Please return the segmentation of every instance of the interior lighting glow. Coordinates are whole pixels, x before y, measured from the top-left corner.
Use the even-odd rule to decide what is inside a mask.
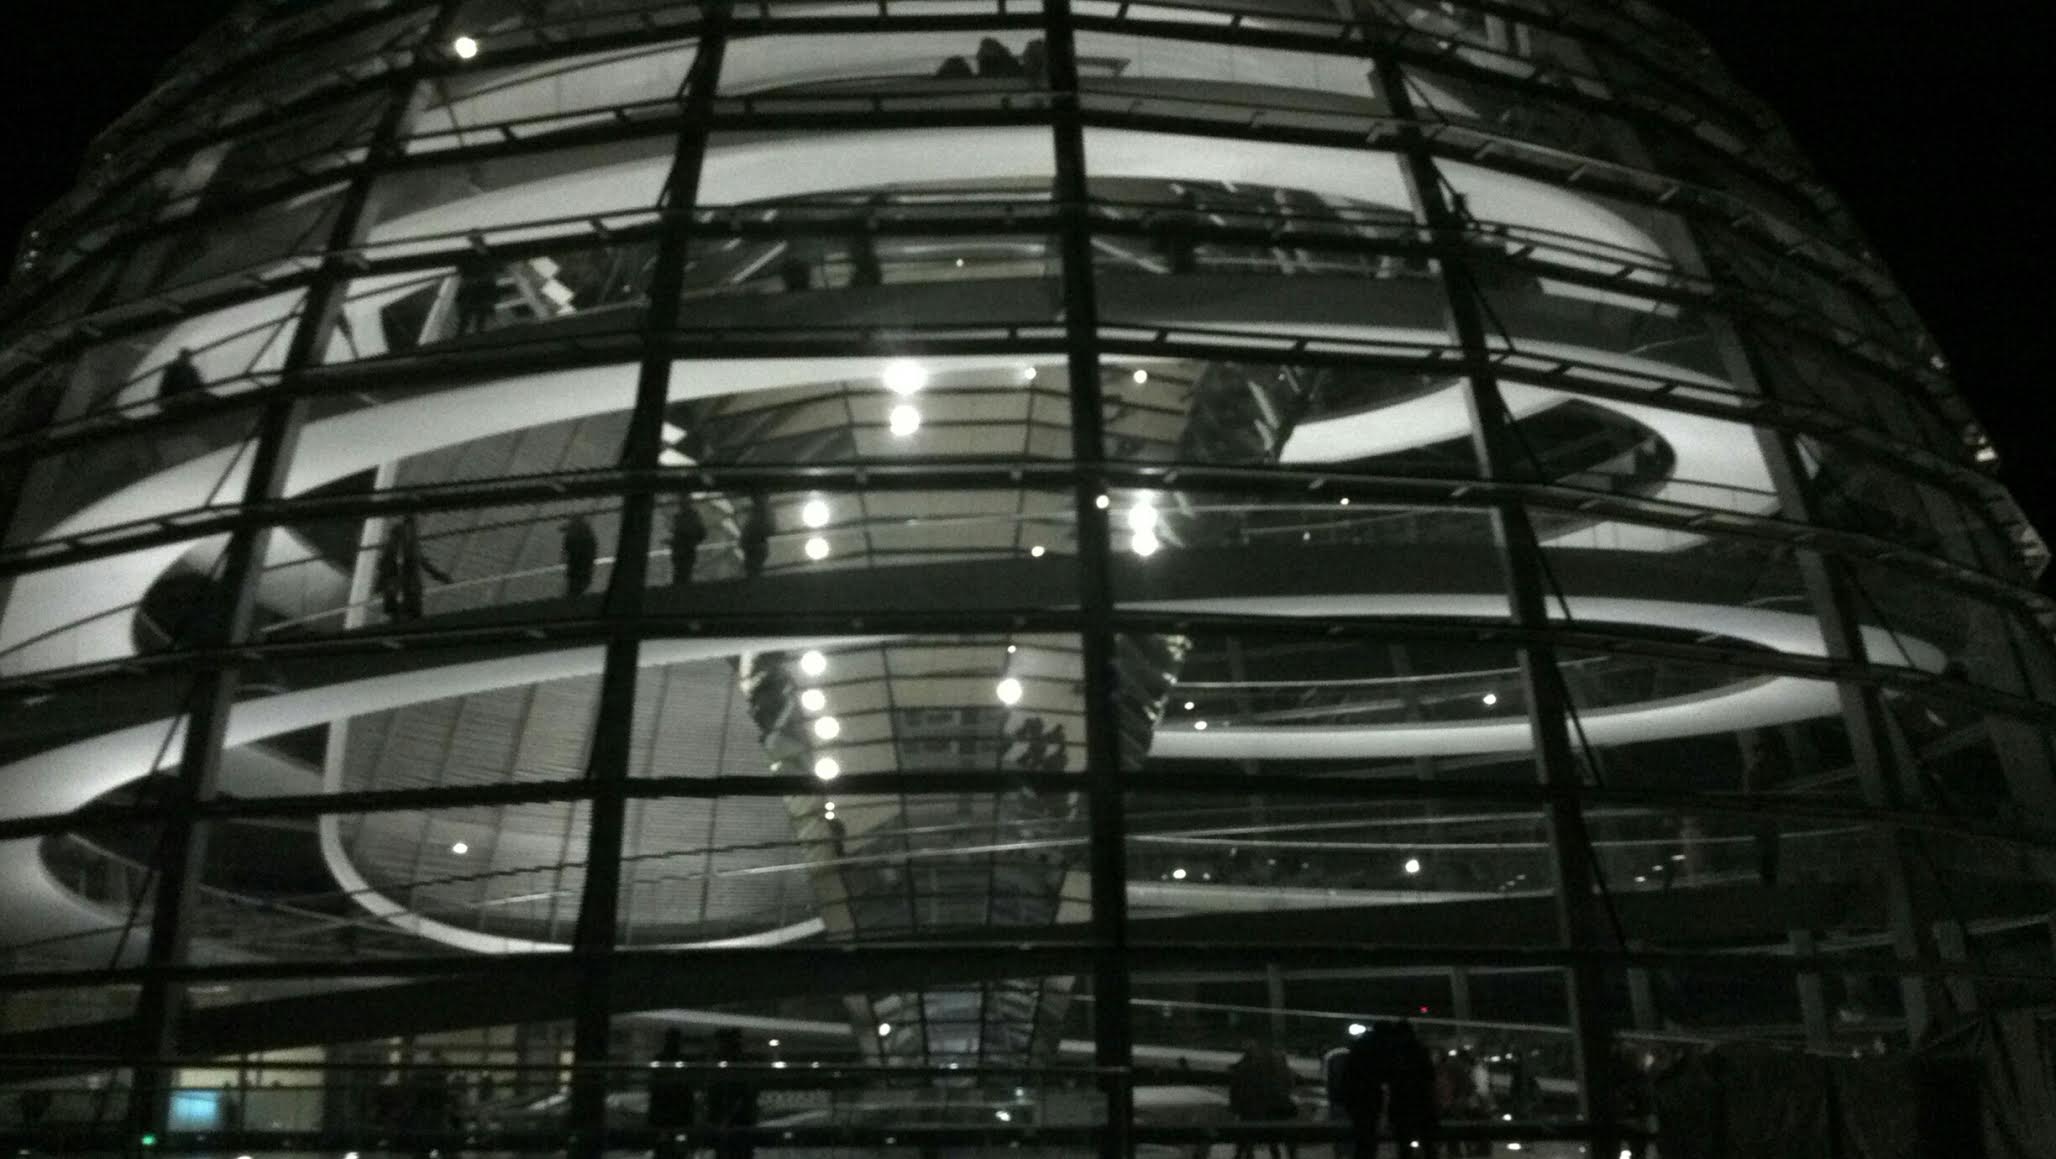
[[[1095,500],[1095,506],[1101,510],[1106,510],[1110,505],[1110,500],[1107,495],[1101,494]]]
[[[1143,557],[1147,557],[1154,554],[1162,544],[1152,532],[1138,532],[1133,535],[1131,542],[1131,548],[1136,555]]]
[[[1031,547],[1030,552],[1031,557],[1036,558],[1040,558],[1045,554],[1046,550],[1044,546],[1038,544]]]
[[[1188,873],[1184,868],[1180,867],[1172,869],[1171,876],[1173,880],[1181,881],[1186,879]]]
[[[830,781],[836,778],[841,772],[839,763],[834,757],[821,757],[815,763],[813,768],[814,776],[823,781]]]
[[[1158,524],[1158,512],[1148,500],[1141,500],[1127,512],[1127,521],[1130,529],[1139,533],[1153,531]]]
[[[1348,1025],[1347,1030],[1348,1035],[1353,1038],[1360,1037],[1367,1033],[1368,1029],[1365,1024],[1359,1022],[1355,1022]]]
[[[825,672],[827,665],[826,655],[817,650],[809,650],[803,654],[800,660],[800,667],[803,673],[810,676],[819,676]]]
[[[824,526],[829,522],[831,514],[829,505],[824,500],[812,499],[803,505],[801,513],[802,524],[811,529],[817,529]]]
[[[928,371],[918,363],[909,359],[897,359],[887,364],[883,371],[882,380],[887,389],[900,396],[908,396],[918,392],[927,385],[929,378]]]
[[[1149,377],[1148,372],[1143,369],[1136,369],[1132,374],[1132,381],[1137,384],[1143,384],[1147,382]]]
[[[1001,1122],[1010,1122],[1012,1117],[1009,1111],[1004,1109],[995,1110],[995,1118]]]
[[[452,844],[450,849],[453,854],[461,856],[468,854],[469,850],[468,842],[458,841]]]
[[[888,1037],[893,1029],[889,1022],[880,1022],[877,1027],[877,1033],[880,1038]]]
[[[819,689],[808,689],[803,691],[800,698],[803,709],[809,712],[820,712],[825,706],[826,700],[825,693]]]
[[[901,437],[908,437],[920,428],[922,421],[921,413],[915,406],[902,404],[893,408],[889,416],[888,425],[891,434]]]
[[[452,51],[459,59],[468,60],[475,58],[479,54],[480,48],[479,42],[473,37],[466,35],[460,35],[453,40],[451,44]]]
[[[768,1040],[767,1045],[773,1048],[779,1047],[781,1043],[779,1039],[773,1038]]]
[[[1338,504],[1345,507],[1350,505],[1351,501],[1349,497],[1345,496],[1338,499]]]
[[[1023,375],[1025,381],[1035,381],[1037,377],[1037,368],[1031,366],[1024,368]]]
[[[998,682],[996,689],[996,694],[1001,703],[1010,706],[1016,704],[1022,699],[1024,692],[1023,686],[1017,678],[1007,677]]]
[[[1189,700],[1184,702],[1183,708],[1189,711],[1195,709],[1197,703]]]
[[[1492,707],[1498,702],[1498,698],[1495,692],[1487,692],[1481,699],[1483,704],[1487,707]]]
[[[1010,643],[1006,648],[1007,654],[1012,655],[1018,653],[1018,646]]]
[[[1410,857],[1404,863],[1403,868],[1406,874],[1411,875],[1416,875],[1421,872],[1422,864],[1418,858]]]
[[[805,553],[809,559],[818,561],[826,558],[830,553],[830,547],[828,542],[824,537],[814,536],[807,540],[804,547]]]
[[[1205,720],[1195,721],[1193,727],[1195,731],[1204,731],[1208,728],[1208,724]]]
[[[813,725],[813,730],[816,737],[822,740],[832,740],[839,736],[841,731],[839,721],[834,716],[826,716],[816,719]]]

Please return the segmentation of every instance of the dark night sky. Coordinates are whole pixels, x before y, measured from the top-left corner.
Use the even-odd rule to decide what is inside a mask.
[[[1874,0],[1663,0],[1707,34],[1736,77],[1778,109],[1828,182],[1842,193],[1955,364],[1960,383],[1998,442],[2010,481],[2044,531],[2056,537],[2056,454],[2048,445],[2043,393],[2056,375],[2056,244],[2050,156],[2056,131],[2049,50],[2056,42],[2056,5],[2047,0],[1932,0],[1923,4],[1882,4]],[[13,59],[0,75],[8,160],[0,187],[0,244],[10,253],[26,217],[69,185],[88,137],[141,97],[161,62],[213,20],[221,0],[71,0],[37,5],[12,17]]]

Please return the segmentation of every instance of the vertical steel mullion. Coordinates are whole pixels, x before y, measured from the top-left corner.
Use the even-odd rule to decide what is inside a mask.
[[[612,1013],[612,959],[619,928],[621,864],[625,839],[628,778],[639,650],[639,614],[646,591],[656,492],[641,484],[623,496],[615,563],[604,602],[609,629],[586,778],[589,791],[586,872],[572,948],[583,960],[573,1012],[573,1052],[576,1065],[566,1126],[574,1155],[599,1156],[605,1151],[606,1071],[597,1067],[609,1061]],[[663,419],[670,383],[669,335],[677,323],[692,221],[709,133],[708,126],[726,42],[728,6],[719,0],[704,7],[697,55],[683,104],[683,120],[665,196],[665,223],[658,242],[643,329],[636,398],[624,439],[622,465],[645,481],[658,469]]]
[[[1568,725],[1569,697],[1548,633],[1547,593],[1538,540],[1524,508],[1516,498],[1493,507],[1494,540],[1516,624],[1539,634],[1520,648],[1520,664],[1529,708],[1538,775],[1543,786],[1560,938],[1565,947],[1576,952],[1601,949],[1613,940],[1607,934],[1580,793],[1581,779]],[[1428,228],[1469,385],[1473,447],[1481,479],[1517,478],[1519,456],[1491,353],[1479,289],[1469,272],[1464,226],[1442,189],[1440,173],[1419,125],[1403,74],[1388,48],[1371,53],[1378,86],[1399,122],[1398,154]],[[1592,1153],[1611,1156],[1619,1149],[1609,1020],[1601,1003],[1605,980],[1600,964],[1581,952],[1565,975],[1582,1112],[1590,1124]]]
[[[1076,39],[1069,0],[1049,0],[1044,4],[1063,278],[1070,413],[1076,471],[1075,506],[1086,719],[1086,795],[1088,803],[1096,1065],[1111,1073],[1101,1076],[1107,1118],[1099,1152],[1110,1158],[1128,1154],[1133,1090],[1127,1070],[1132,1054],[1127,963],[1125,808],[1121,786],[1121,749],[1107,513],[1098,503],[1105,494],[1103,410],[1097,352],[1097,314]]]
[[[158,877],[144,957],[144,972],[131,1022],[130,1058],[134,1088],[127,1113],[138,1134],[162,1127],[168,1108],[168,1082],[157,1062],[177,1055],[182,987],[164,978],[163,971],[185,959],[192,935],[191,926],[207,855],[208,836],[195,810],[215,794],[228,723],[240,691],[241,666],[231,662],[200,675],[187,709],[177,774],[163,819],[164,831],[156,861]],[[355,245],[364,226],[377,176],[370,165],[347,187],[330,228],[321,264],[308,285],[280,370],[281,390],[319,359],[338,317],[352,270],[339,254]],[[201,640],[209,646],[230,646],[243,640],[250,631],[271,525],[246,526],[230,534],[200,622]],[[244,510],[279,498],[299,437],[303,411],[296,399],[287,395],[264,402],[253,437],[254,449],[240,504]],[[372,158],[394,150],[416,87],[412,78],[393,84],[368,146]],[[458,0],[439,0],[439,11],[425,36],[439,37],[452,21]]]

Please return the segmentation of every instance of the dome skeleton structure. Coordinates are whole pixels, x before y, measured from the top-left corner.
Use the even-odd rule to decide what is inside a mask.
[[[246,8],[102,139],[104,158],[30,233],[0,312],[0,1008],[0,1052],[44,1061],[38,1083],[123,1065],[121,1130],[182,1131],[179,1107],[209,1072],[160,1060],[291,1055],[300,1128],[346,1143],[379,1123],[334,1094],[344,1072],[431,1037],[512,1092],[475,1121],[601,1140],[665,1028],[742,1030],[763,1116],[802,1147],[994,1144],[1102,1150],[1182,1142],[1208,1097],[1171,1066],[1219,1076],[1258,1023],[1305,1074],[1350,1025],[1413,1014],[1435,1046],[1526,1059],[1537,1092],[1488,1136],[1572,1139],[1610,1155],[1647,1128],[1614,1097],[1639,1058],[1733,1041],[1906,1047],[2053,978],[2044,825],[2056,812],[2056,694],[2039,539],[1981,461],[1986,446],[1916,318],[1777,125],[1669,19],[1638,3],[1094,5],[686,5],[627,0],[338,0]],[[540,1063],[578,1063],[555,1102]]]

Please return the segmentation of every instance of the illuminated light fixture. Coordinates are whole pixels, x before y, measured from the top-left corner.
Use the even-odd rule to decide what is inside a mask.
[[[802,692],[800,699],[803,709],[809,712],[820,712],[825,706],[826,700],[825,693],[819,689],[808,689]]]
[[[1133,382],[1137,384],[1143,384],[1147,382],[1149,377],[1148,372],[1143,369],[1137,369],[1133,371],[1131,378]]]
[[[1036,558],[1040,558],[1045,554],[1046,550],[1044,546],[1038,544],[1031,547],[1030,552],[1031,557]]]
[[[825,655],[818,650],[810,650],[802,654],[799,664],[803,673],[810,676],[818,676],[824,673],[827,667],[827,661]]]
[[[458,58],[464,60],[469,60],[474,58],[479,54],[480,48],[479,42],[473,37],[466,35],[459,35],[451,43],[451,49]]]
[[[1009,644],[1006,650],[1009,655],[1017,654],[1018,650],[1018,646],[1013,644]]]
[[[773,1038],[768,1040],[767,1045],[773,1048],[779,1047],[781,1043],[779,1039]]]
[[[1340,506],[1349,506],[1351,502],[1351,498],[1344,496],[1337,501]]]
[[[1152,555],[1160,548],[1161,543],[1153,533],[1141,531],[1134,534],[1131,541],[1131,549],[1137,556],[1144,557]]]
[[[1404,862],[1403,867],[1405,873],[1409,875],[1416,875],[1420,873],[1422,868],[1422,863],[1417,857],[1410,857]]]
[[[920,412],[915,406],[903,404],[893,408],[889,415],[888,426],[891,434],[902,437],[909,436],[919,429],[922,423],[922,417]]]
[[[1634,879],[1636,883],[1646,883],[1647,877],[1643,875],[1637,875]]]
[[[832,757],[822,757],[815,761],[813,772],[816,777],[823,781],[830,781],[839,776],[841,769],[838,761]]]
[[[892,1025],[888,1022],[880,1022],[877,1027],[877,1035],[882,1038],[889,1036],[892,1030]]]
[[[805,554],[812,560],[818,561],[826,558],[830,553],[830,547],[828,541],[823,537],[816,536],[808,538],[804,546]]]
[[[824,803],[824,810],[828,812],[833,812],[836,808],[836,803],[833,801],[828,801]]]
[[[802,524],[811,529],[817,529],[824,526],[829,522],[831,515],[830,507],[824,500],[812,499],[803,505],[801,515]]]
[[[835,717],[829,716],[817,718],[813,725],[813,731],[817,738],[824,740],[832,740],[841,734],[840,722]]]
[[[1354,1038],[1363,1036],[1368,1031],[1368,1027],[1364,1024],[1359,1022],[1348,1024],[1347,1032],[1350,1037]]]
[[[1487,707],[1495,706],[1498,701],[1497,693],[1491,692],[1487,692],[1481,699],[1483,704]]]
[[[450,850],[453,854],[461,856],[468,854],[469,850],[468,843],[461,841],[457,841],[450,846]]]
[[[1095,498],[1095,506],[1101,510],[1106,510],[1110,505],[1110,500],[1107,495],[1101,494]]]
[[[927,385],[929,378],[928,371],[918,363],[909,359],[897,359],[887,364],[882,375],[882,380],[887,389],[900,396],[908,396],[918,392]]]
[[[998,682],[996,689],[996,694],[1001,703],[1011,706],[1020,702],[1024,693],[1023,685],[1017,678],[1007,677]]]
[[[1187,877],[1187,872],[1184,868],[1180,867],[1172,869],[1171,876],[1173,880],[1182,881]]]
[[[1001,1122],[1011,1122],[1012,1118],[1011,1113],[1005,1109],[1000,1109],[995,1111],[995,1118]]]
[[[1130,529],[1139,533],[1153,531],[1158,524],[1158,512],[1148,500],[1142,500],[1131,507],[1127,514],[1127,521]]]
[[[1188,711],[1195,709],[1197,703],[1189,700],[1184,702],[1183,708]]]
[[[1205,731],[1208,727],[1208,723],[1203,720],[1194,722],[1193,727],[1195,731]]]
[[[1023,376],[1025,381],[1035,381],[1037,377],[1037,368],[1030,366],[1023,369]]]

